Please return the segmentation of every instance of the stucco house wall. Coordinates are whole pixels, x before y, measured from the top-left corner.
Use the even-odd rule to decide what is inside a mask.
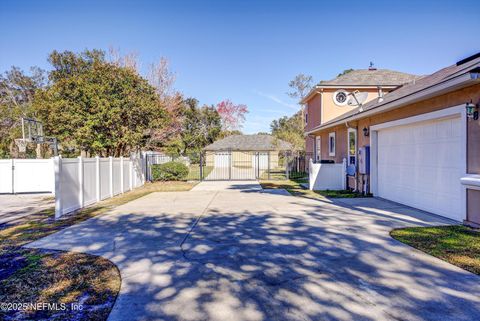
[[[463,105],[467,102],[471,101],[476,102],[480,102],[480,84],[476,84],[465,88],[418,102],[396,109],[379,114],[349,122],[348,126],[357,128],[357,148],[370,145],[370,137],[363,135],[363,128],[368,128],[375,125],[436,111],[455,106]],[[314,135],[320,135],[322,143],[322,159],[331,159],[338,163],[342,162],[342,159],[347,156],[347,129],[346,125],[340,125],[335,127],[324,129],[314,133]],[[465,147],[467,150],[467,174],[480,174],[480,121],[467,120],[467,144]],[[480,224],[480,215],[478,212],[480,209],[480,190],[469,189],[467,193],[467,220]],[[331,131],[336,133],[336,153],[335,157],[328,156],[328,135]],[[359,189],[362,189],[362,183],[359,178],[357,182]]]
[[[324,88],[318,90],[318,93],[310,99],[306,105],[306,111],[308,115],[308,121],[304,129],[308,131],[321,124],[329,121],[347,112],[356,108],[358,106],[340,106],[336,105],[333,98],[335,93],[341,88]],[[378,89],[373,87],[367,88],[357,87],[359,88],[344,88],[346,91],[351,92],[358,90],[361,92],[367,92],[368,94],[367,98],[364,103],[365,103],[378,98]],[[306,147],[306,152],[313,154],[315,153],[315,139],[306,135],[305,141]],[[324,153],[325,148],[323,147],[327,142],[322,138],[322,159],[327,159],[342,160],[338,157],[331,157]],[[392,88],[383,88],[383,92],[386,93]]]
[[[324,89],[322,94],[323,96],[322,103],[323,101],[323,109],[321,112],[321,123],[325,123],[349,111],[354,109],[359,106],[347,106],[349,105],[342,106],[338,106],[334,101],[334,93],[341,88],[330,88],[328,89]],[[361,92],[367,92],[368,94],[367,98],[364,103],[365,103],[378,98],[378,90],[375,88],[356,88],[358,89],[345,88],[346,91],[351,92],[358,90]],[[386,89],[383,90],[386,92]],[[320,123],[316,124],[319,125]]]

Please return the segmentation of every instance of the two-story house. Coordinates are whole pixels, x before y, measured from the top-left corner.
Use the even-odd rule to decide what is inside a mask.
[[[346,173],[335,174],[335,178],[345,186],[389,200],[400,203],[472,225],[480,226],[480,52],[423,77],[384,70],[356,70],[327,82],[321,82],[303,101],[306,106],[306,128],[305,133],[307,148],[321,164],[311,165],[320,174],[322,168],[347,168]],[[315,174],[310,179],[310,188],[315,189],[314,183],[328,181]],[[323,160],[333,161],[338,164],[322,164]],[[361,100],[359,105],[352,97],[352,93]],[[347,166],[338,166],[344,159]]]
[[[361,100],[363,104],[383,96],[393,90],[406,83],[412,82],[420,77],[415,75],[384,69],[377,69],[372,68],[354,70],[341,75],[334,79],[329,81],[322,81],[311,90],[310,92],[301,102],[305,107],[305,131],[307,132],[317,127],[358,107],[357,100]],[[323,139],[318,135],[306,135],[306,153],[316,161],[325,160],[332,160],[339,162],[348,156],[340,152],[336,154],[334,150],[329,150],[329,143],[327,139]],[[335,143],[339,144],[346,145],[347,141],[347,137],[336,137]],[[354,97],[351,93],[355,93]]]

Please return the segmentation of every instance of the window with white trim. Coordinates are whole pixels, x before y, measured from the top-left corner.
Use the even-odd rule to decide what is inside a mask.
[[[347,139],[348,139],[347,143],[348,149],[348,164],[355,165],[356,165],[357,142],[357,130],[354,128],[349,128],[348,131]]]
[[[321,157],[321,138],[320,136],[316,136],[315,147],[315,159],[316,161],[320,161]]]
[[[336,149],[335,142],[335,132],[331,132],[333,133],[329,133],[329,140],[328,144],[329,148],[329,156],[335,156],[335,147]]]

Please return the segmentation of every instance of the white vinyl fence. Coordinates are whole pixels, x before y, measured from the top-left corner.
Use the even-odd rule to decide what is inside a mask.
[[[97,157],[93,158],[66,158],[56,157],[53,159],[55,178],[55,217],[58,218],[63,215],[107,198],[109,198],[143,185],[145,181],[144,172],[144,163],[140,157],[121,158],[101,158]]]
[[[53,193],[55,180],[54,176],[53,159],[0,159],[0,193],[24,193],[47,192]]]
[[[310,190],[344,190],[346,187],[346,159],[343,160],[343,163],[337,163],[333,164],[325,163],[313,163],[310,158],[309,175],[309,186]]]

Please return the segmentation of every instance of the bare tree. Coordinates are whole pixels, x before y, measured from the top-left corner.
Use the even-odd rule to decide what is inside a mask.
[[[174,73],[170,72],[169,67],[169,62],[167,58],[161,57],[157,63],[153,63],[149,65],[149,69],[148,71],[147,78],[152,86],[156,87],[157,93],[160,97],[165,97],[173,95],[174,91],[173,87],[176,77]]]
[[[184,99],[181,93],[175,90],[174,85],[176,77],[174,73],[170,71],[168,58],[161,57],[158,62],[150,64],[147,73],[147,79],[151,85],[155,88],[156,92],[159,97],[162,104],[170,116],[170,123],[162,130],[151,133],[152,140],[158,142],[168,140],[176,136],[181,132],[184,119]]]
[[[288,84],[292,91],[287,93],[290,97],[300,100],[302,100],[309,92],[312,88],[312,84],[313,80],[312,76],[303,74],[304,73],[300,73],[292,80]]]
[[[109,47],[109,58],[110,62],[117,66],[122,67],[128,68],[138,72],[139,68],[138,55],[138,53],[134,52],[127,53],[123,55],[121,53],[119,49],[113,47]]]

